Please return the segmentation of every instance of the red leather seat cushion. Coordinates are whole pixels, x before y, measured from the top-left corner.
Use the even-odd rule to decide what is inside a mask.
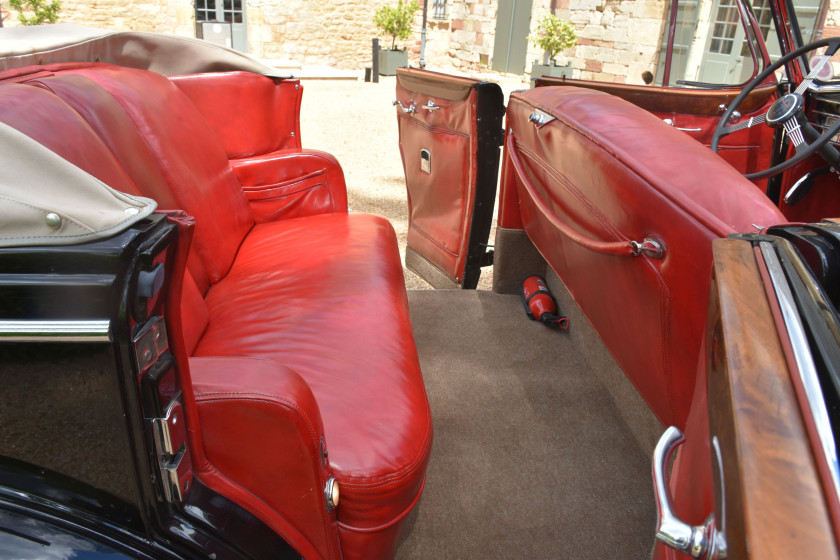
[[[408,315],[401,265],[394,232],[387,220],[370,215],[325,214],[257,225],[245,239],[228,275],[208,291],[206,301],[210,316],[209,327],[195,349],[195,356],[245,356],[271,358],[298,373],[309,385],[321,411],[332,470],[341,487],[341,501],[337,513],[342,528],[376,528],[398,521],[413,505],[422,490],[431,443],[431,419]]]

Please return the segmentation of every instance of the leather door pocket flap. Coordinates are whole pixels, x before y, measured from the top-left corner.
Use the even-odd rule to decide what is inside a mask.
[[[326,186],[326,170],[322,169],[303,176],[277,183],[253,186],[243,185],[243,190],[246,196],[249,201],[261,201],[287,197],[293,195],[321,186]]]

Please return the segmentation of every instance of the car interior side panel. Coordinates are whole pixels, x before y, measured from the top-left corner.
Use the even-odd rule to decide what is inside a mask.
[[[786,221],[761,191],[703,146],[643,110],[623,100],[592,90],[571,87],[537,88],[512,95],[507,114],[506,165],[517,162],[521,173],[506,173],[502,190],[517,189],[524,229],[550,265],[557,272],[636,387],[664,424],[685,425],[693,391],[711,264],[711,239]],[[659,245],[660,253],[632,249],[650,239]],[[694,173],[699,167],[704,170],[701,177]]]

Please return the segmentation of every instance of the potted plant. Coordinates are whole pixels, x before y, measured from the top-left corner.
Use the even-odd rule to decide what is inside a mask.
[[[547,14],[540,19],[536,32],[529,37],[532,43],[545,51],[543,65],[535,60],[532,67],[531,76],[532,85],[536,78],[543,76],[571,77],[572,69],[570,60],[566,65],[558,66],[554,57],[565,49],[575,46],[578,41],[574,25],[553,14]]]
[[[379,49],[379,75],[396,75],[396,68],[408,66],[408,55],[406,49],[396,49],[396,39],[404,40],[410,37],[415,12],[420,8],[417,0],[411,0],[408,4],[400,0],[396,6],[384,6],[375,12],[373,21],[384,36],[391,36],[392,42],[390,49]]]

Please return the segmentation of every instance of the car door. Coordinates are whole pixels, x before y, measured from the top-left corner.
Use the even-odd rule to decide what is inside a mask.
[[[404,68],[397,71],[396,102],[399,130],[399,142],[406,180],[409,215],[406,266],[437,288],[476,288],[482,266],[492,265],[492,252],[487,245],[493,214],[503,129],[504,97],[498,84],[417,69]]]
[[[835,400],[837,391],[824,383],[836,350],[836,314],[825,306],[827,297],[790,243],[775,236],[743,236],[714,241],[714,263],[706,332],[704,373],[698,384],[684,438],[672,427],[664,434],[654,454],[653,470],[659,515],[654,560],[688,558],[674,551],[690,545],[681,538],[694,531],[703,558],[838,558],[836,513],[838,504],[830,463],[836,464],[836,453],[825,453],[824,436],[833,441],[831,426],[837,415],[808,397],[809,375],[813,373],[825,392],[825,405]],[[799,238],[798,250],[811,243],[811,250],[834,256],[812,266],[837,268],[837,253],[827,238],[838,235],[836,225],[778,227],[774,234]],[[676,452],[676,461],[671,469],[673,500],[667,486],[669,457]],[[811,315],[809,306],[824,312]]]

